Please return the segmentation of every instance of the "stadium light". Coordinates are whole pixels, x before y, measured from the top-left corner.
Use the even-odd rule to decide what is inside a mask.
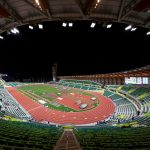
[[[15,34],[19,33],[19,30],[17,28],[14,28],[10,30],[12,34],[13,33]]]
[[[40,5],[39,0],[35,0],[36,3],[39,7]]]
[[[96,8],[100,2],[102,0],[97,0],[94,8]]]
[[[19,30],[16,28],[14,28],[14,31],[17,33],[19,33]]]
[[[73,23],[69,23],[69,27],[73,27]]]
[[[148,34],[146,35],[150,35],[150,31],[146,33]]]
[[[135,27],[130,30],[132,31],[136,31],[138,29]]]
[[[112,24],[108,24],[107,27],[107,28],[111,28],[112,26]]]
[[[92,22],[90,27],[93,28],[95,27],[96,23]]]
[[[67,23],[63,22],[62,26],[65,27],[67,26]]]
[[[38,25],[39,29],[43,29],[43,25],[41,24]]]
[[[125,28],[126,31],[132,28],[132,25],[130,25]]]
[[[33,26],[29,25],[29,29],[33,30]]]
[[[16,33],[14,30],[15,29],[11,29],[11,33],[17,34]]]
[[[4,39],[4,37],[0,35],[0,39]]]

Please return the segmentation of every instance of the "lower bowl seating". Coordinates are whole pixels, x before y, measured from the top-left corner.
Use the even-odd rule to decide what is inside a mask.
[[[118,150],[135,149],[146,150],[150,149],[150,143],[149,145],[150,137],[150,133],[149,135],[150,129],[150,127],[146,127],[128,128],[110,127],[102,127],[96,128],[96,127],[94,128],[77,128],[76,132],[75,132],[77,137],[80,142],[80,143],[83,148],[83,150],[87,150],[110,149]]]
[[[1,150],[6,149],[6,150],[13,149],[17,150],[16,149],[20,150],[23,149],[37,149],[48,150],[53,149],[62,132],[63,131],[58,128],[52,126],[42,125],[44,124],[31,123],[15,122],[0,120],[0,148]]]

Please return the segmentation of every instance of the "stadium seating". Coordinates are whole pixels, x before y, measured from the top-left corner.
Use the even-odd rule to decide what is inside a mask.
[[[54,147],[56,143],[62,132],[60,129],[53,126],[44,125],[35,123],[31,123],[15,122],[10,121],[0,120],[0,149],[3,150],[3,149],[7,150],[11,149],[20,150],[28,149],[29,150],[35,149],[42,150],[48,150],[53,149],[53,145]]]
[[[105,88],[112,89],[116,90],[119,86],[120,88],[120,85],[106,85]]]
[[[122,85],[121,91],[122,91],[126,92],[132,96],[135,96],[133,97],[137,98],[142,95],[145,94],[149,93],[150,95],[150,87],[144,86],[137,86],[129,85],[131,86],[124,85],[123,87]]]
[[[16,118],[25,119],[31,119],[31,117],[26,111],[29,111],[33,117],[38,119],[36,120],[40,122],[44,121],[48,121],[51,123],[56,122],[61,124],[65,121],[67,122],[74,118],[74,123],[79,125],[85,118],[85,123],[89,124],[89,119],[83,117],[86,116],[90,117],[91,121],[103,114],[103,118],[112,108],[107,105],[110,98],[117,108],[111,112],[107,115],[109,116],[102,120],[105,122],[104,126],[98,122],[96,126],[90,127],[77,127],[74,132],[83,149],[84,150],[97,150],[101,149],[103,150],[107,149],[112,150],[124,150],[129,149],[146,150],[150,150],[150,133],[150,127],[135,127],[129,128],[113,127],[114,125],[119,126],[118,124],[123,125],[126,123],[135,123],[139,125],[143,125],[150,126],[150,115],[149,117],[150,109],[150,95],[140,99],[138,99],[139,95],[145,94],[150,92],[150,87],[120,86],[110,86],[104,89],[104,96],[109,97],[107,98],[103,97],[103,98],[107,99],[105,104],[103,102],[103,100],[101,96],[100,100],[101,105],[106,105],[108,106],[107,110],[97,108],[93,109],[95,111],[87,112],[78,112],[83,114],[82,118],[74,115],[75,113],[71,112],[69,117],[65,118],[65,112],[58,112],[58,116],[54,110],[49,110],[43,106],[33,101],[26,97],[14,88],[12,87],[8,87],[7,90],[1,85],[0,92],[0,118],[4,116],[5,114],[10,115]],[[14,149],[19,149],[17,150],[25,149],[29,150],[34,149],[39,149],[44,150],[53,149],[61,135],[63,131],[61,128],[57,128],[54,126],[43,125],[38,123],[28,122],[12,122],[4,120],[0,120],[0,149],[7,149],[5,150]],[[87,81],[65,80],[59,82],[58,85],[64,86],[86,90],[91,90],[95,91],[102,88],[100,85]],[[121,91],[123,91],[130,95],[134,96],[139,102],[142,106],[142,114],[137,115],[137,109],[131,100],[125,95],[120,94]],[[14,94],[18,98],[18,102],[6,91],[8,90],[13,96]],[[20,84],[13,84],[10,86],[17,86]],[[95,92],[96,96],[100,96],[101,95]],[[97,116],[94,118],[89,116]],[[27,110],[25,111],[22,106]],[[15,91],[11,90],[15,89]]]
[[[22,107],[14,98],[10,96],[8,92],[3,88],[0,88],[0,99],[1,105],[0,103],[1,107],[1,111],[5,112],[6,115],[9,115],[17,118],[26,119],[31,119],[31,117]]]
[[[60,80],[58,84],[59,85],[61,85],[69,87],[77,88],[85,90],[96,90],[94,91],[98,90],[101,90],[101,84],[96,83],[92,81],[77,80]]]
[[[138,101],[142,104],[143,108],[143,114],[148,113],[150,113],[150,96],[148,96]]]
[[[128,92],[128,91],[136,89],[137,88],[130,85],[128,86],[122,86],[121,90],[124,91]]]
[[[109,90],[105,90],[104,95],[112,99],[117,98],[118,97],[118,99],[119,100],[113,100],[115,103],[118,102],[116,103],[122,106],[117,107],[116,111],[121,111],[119,112],[125,111],[125,108],[127,108],[126,111],[131,116],[125,121],[129,122],[133,122],[133,117],[135,122],[136,121],[139,124],[149,125],[150,123],[150,87],[148,86],[142,85],[144,86],[134,85],[123,85],[115,89],[109,88],[108,87],[110,86],[107,86],[107,89]],[[130,99],[136,106],[137,104],[140,113],[141,114],[137,116],[137,113],[136,115],[135,110],[133,104],[126,104],[128,105],[128,109],[127,106],[123,106],[125,101],[122,101],[122,99],[119,99],[119,97],[115,95],[118,92],[124,95]],[[112,94],[113,92],[115,93],[114,95]],[[107,91],[110,90],[112,91]]]
[[[0,84],[0,88],[3,88],[3,86],[1,82]]]
[[[148,86],[136,86],[131,85],[127,86],[122,86],[121,90],[119,91],[121,92],[125,92],[125,94],[135,98],[137,102],[141,105],[141,111],[140,109],[141,115],[137,117],[136,116],[134,120],[138,122],[140,124],[150,124],[150,114],[149,116],[150,110],[150,87]]]
[[[94,127],[95,128],[82,127],[84,128],[77,128],[76,132],[75,132],[77,137],[80,142],[80,143],[83,148],[83,150],[97,150],[101,149],[103,150],[107,149],[112,150],[124,150],[131,149],[146,150],[150,149],[150,143],[149,145],[150,137],[150,133],[149,135],[150,129],[150,127],[146,127],[128,128],[110,127],[102,127],[98,128]]]
[[[130,119],[137,114],[136,108],[135,108],[134,104],[130,102],[127,98],[123,97],[122,96],[115,93],[111,91],[105,90],[104,92],[104,96],[105,96],[112,99],[112,100],[116,105],[116,109],[114,115],[109,119],[116,120],[121,116],[123,116],[123,118],[127,120]]]
[[[75,84],[74,88],[79,88],[79,90],[82,86],[82,84]]]
[[[144,87],[140,87],[138,88],[134,91],[131,93],[130,94],[135,97],[137,97],[145,93],[149,93],[150,92],[150,88]]]
[[[77,83],[86,84],[99,85],[101,85],[97,83],[92,81],[84,80],[60,80],[59,82],[61,83],[66,82]]]
[[[104,96],[108,97],[112,95],[114,95],[114,93],[110,91],[106,90],[104,92]]]

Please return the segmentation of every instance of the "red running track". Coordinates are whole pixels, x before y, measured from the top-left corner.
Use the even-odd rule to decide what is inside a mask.
[[[80,100],[81,100],[81,104],[86,103],[89,105],[83,110],[85,110],[92,108],[94,106],[92,105],[94,102],[98,102],[96,101],[98,100],[94,101],[91,100],[92,96],[78,95],[80,94],[74,93],[74,95],[72,95],[69,93],[67,94],[65,94],[61,95],[61,98],[64,98],[62,100],[56,99],[56,102],[68,107],[69,107],[75,110],[82,110],[80,107],[80,104],[77,104],[77,101]]]
[[[58,124],[75,124],[73,125],[86,124],[95,123],[95,122],[104,120],[105,119],[112,115],[112,114],[115,110],[115,107],[112,101],[109,99],[98,93],[94,93],[95,96],[100,99],[100,105],[95,108],[91,110],[82,112],[64,112],[60,111],[52,110],[43,106],[44,105],[39,104],[36,102],[32,100],[18,91],[17,90],[15,87],[9,87],[11,88],[7,88],[7,89],[9,92],[22,106],[35,120],[40,122],[45,121],[47,121]]]

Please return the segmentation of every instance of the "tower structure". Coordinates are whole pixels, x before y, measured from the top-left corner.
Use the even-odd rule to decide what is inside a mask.
[[[52,68],[52,72],[53,80],[55,83],[57,80],[57,63],[53,64]]]

